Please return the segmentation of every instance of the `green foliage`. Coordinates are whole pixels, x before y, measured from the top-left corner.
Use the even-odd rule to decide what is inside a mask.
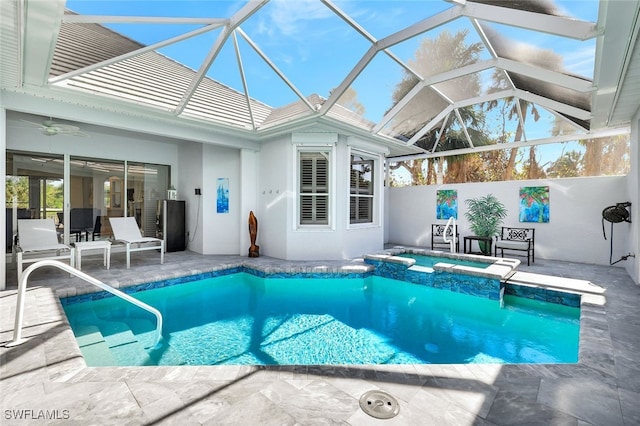
[[[546,171],[549,178],[555,178],[576,177],[581,176],[583,156],[580,152],[573,150],[564,154],[549,166]]]
[[[507,215],[507,211],[504,205],[492,194],[485,195],[487,196],[464,200],[468,208],[465,214],[466,219],[470,222],[470,227],[476,236],[490,237],[498,234],[504,219]]]
[[[24,176],[7,176],[5,182],[6,196],[5,200],[6,206],[13,206],[14,196],[18,207],[22,208],[26,208],[30,207],[29,202],[29,179]],[[62,210],[63,206],[63,186],[61,181],[46,181],[46,209],[57,209]]]
[[[7,176],[5,182],[6,197],[5,202],[7,206],[11,206],[15,197],[16,201],[20,207],[28,207],[28,191],[29,193],[28,179],[25,177],[11,176]]]

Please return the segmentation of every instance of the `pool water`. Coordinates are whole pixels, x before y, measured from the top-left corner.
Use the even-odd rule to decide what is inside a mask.
[[[470,260],[449,258],[445,257],[424,255],[419,254],[407,253],[397,255],[400,257],[411,258],[416,260],[416,265],[421,266],[432,268],[437,263],[445,263],[468,266],[485,269],[492,263],[488,263]]]
[[[445,291],[375,276],[365,278],[331,279],[259,278],[245,272],[136,293],[132,295],[160,310],[164,318],[163,339],[155,348],[143,350],[153,344],[155,318],[150,314],[115,297],[74,304],[65,304],[64,309],[80,345],[88,365],[105,365],[105,355],[88,339],[96,337],[87,331],[99,329],[112,352],[115,365],[274,365],[449,363],[577,363],[579,334],[579,309],[507,296],[503,308],[494,300]]]

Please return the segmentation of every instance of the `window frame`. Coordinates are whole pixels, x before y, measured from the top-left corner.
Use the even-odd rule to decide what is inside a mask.
[[[353,229],[373,227],[379,226],[380,210],[381,175],[382,171],[380,169],[381,159],[379,154],[351,147],[349,147],[348,154],[348,176],[347,183],[348,187],[347,192],[347,217],[348,229]],[[371,188],[372,194],[368,195],[352,193],[351,178],[352,176],[353,158],[357,156],[362,158],[363,160],[372,162],[372,169]],[[351,202],[354,197],[371,199],[371,220],[364,222],[360,221],[354,222],[351,217]]]

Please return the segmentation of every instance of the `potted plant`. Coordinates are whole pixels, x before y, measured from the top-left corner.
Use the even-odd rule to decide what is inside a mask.
[[[483,197],[474,198],[465,200],[467,207],[465,214],[466,219],[470,222],[470,228],[475,235],[481,237],[492,237],[499,234],[500,227],[503,223],[503,219],[507,216],[507,211],[504,205],[491,193]],[[485,241],[479,241],[480,250],[485,254],[490,254],[490,247]]]

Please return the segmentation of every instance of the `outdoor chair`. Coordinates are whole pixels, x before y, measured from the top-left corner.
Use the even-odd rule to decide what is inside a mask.
[[[444,233],[446,224],[432,224],[431,243],[431,249],[435,250],[438,248],[446,248],[448,251],[450,248],[450,243],[444,241]],[[459,252],[459,234],[460,233],[456,232],[455,239],[455,248],[456,252]],[[453,227],[449,227],[447,233],[447,239],[450,240],[453,238]]]
[[[15,242],[16,244],[17,234],[14,230],[13,226],[14,222],[13,220],[14,216],[14,209],[10,207],[6,207],[6,214],[6,253],[13,253]],[[16,208],[16,220],[23,219],[28,219],[31,217],[30,210],[22,208]]]
[[[94,220],[95,210],[92,208],[72,208],[70,211],[70,221],[69,219],[70,234],[74,234],[77,242],[82,241],[84,233],[85,241],[89,241],[89,233],[94,227]]]
[[[134,217],[111,217],[109,220],[113,233],[114,240],[125,244],[126,254],[126,268],[130,269],[130,252],[149,250],[160,250],[160,263],[164,264],[164,255],[165,251],[164,240],[152,237],[143,237],[136,221]]]
[[[18,219],[18,233],[16,249],[18,284],[22,278],[23,264],[36,262],[42,260],[61,260],[68,259],[70,266],[74,268],[74,248],[59,242],[55,224],[53,219]]]
[[[527,258],[527,265],[535,261],[534,251],[535,243],[535,228],[522,228],[502,227],[502,231],[495,243],[495,256],[498,257],[498,249],[501,253],[501,257],[504,257],[504,250],[517,251],[522,251],[526,252]]]

